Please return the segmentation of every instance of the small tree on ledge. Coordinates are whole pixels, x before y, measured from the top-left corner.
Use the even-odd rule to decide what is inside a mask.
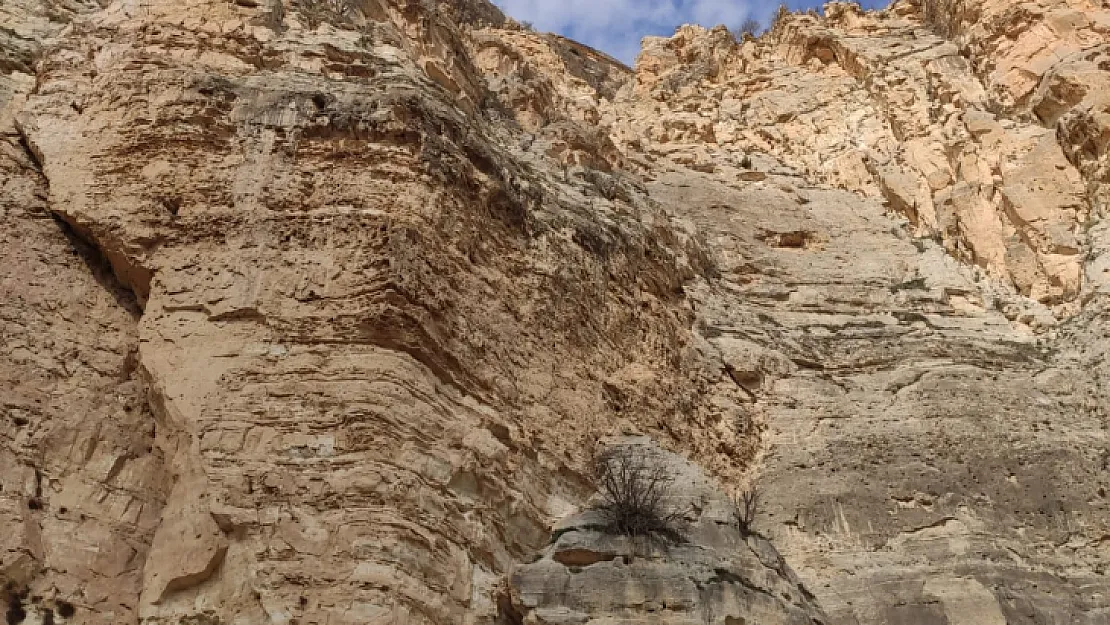
[[[674,478],[662,463],[630,447],[615,447],[602,452],[594,459],[593,470],[602,498],[596,508],[605,520],[604,531],[612,534],[660,539],[675,543],[684,541],[681,529],[683,517],[682,511],[668,510],[666,504],[668,493]]]
[[[743,41],[748,37],[758,37],[763,30],[762,25],[759,21],[753,18],[746,18],[733,33],[735,38],[739,41]]]
[[[736,501],[737,513],[737,521],[738,529],[742,536],[746,537],[756,533],[751,527],[759,511],[760,501],[760,493],[757,487],[753,486],[740,494]]]

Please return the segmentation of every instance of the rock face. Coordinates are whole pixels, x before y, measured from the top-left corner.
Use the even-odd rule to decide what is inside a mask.
[[[619,156],[592,127],[563,124],[576,153],[597,156],[572,177],[514,127],[504,125],[464,42],[467,25],[499,17],[490,6],[320,3],[239,5],[216,0],[183,5],[112,4],[71,24],[37,63],[30,98],[12,101],[13,187],[36,201],[5,217],[89,241],[141,309],[120,317],[119,364],[97,366],[105,378],[87,393],[112,407],[128,398],[110,385],[126,379],[145,400],[132,418],[90,411],[69,386],[35,385],[44,406],[51,397],[67,421],[31,413],[36,397],[4,406],[40,437],[14,439],[2,486],[7,508],[28,530],[4,554],[11,604],[42,620],[56,598],[74,607],[81,622],[467,623],[495,620],[504,574],[547,541],[551,521],[573,510],[592,489],[580,475],[584,444],[623,426],[673,442],[735,476],[756,454],[751,412],[718,361],[692,348],[691,316],[682,285],[712,270],[707,255],[633,179],[605,161]],[[40,360],[93,361],[61,340],[111,347],[113,329],[92,304],[77,318],[106,326],[96,330],[30,324],[29,304],[6,296],[5,379],[39,376]],[[97,519],[135,544],[130,550],[98,539],[89,528],[42,519]],[[149,470],[107,454],[145,431],[144,446],[132,453],[158,459]],[[89,297],[44,274],[41,296]],[[90,463],[89,487],[70,493],[69,474]],[[4,252],[61,264],[62,255],[15,247]],[[119,489],[120,501],[103,502],[107,487]],[[71,381],[77,375],[63,369],[48,377]],[[17,261],[10,292],[21,294]],[[96,297],[111,304],[115,283]]]
[[[4,3],[0,12],[0,90],[0,346],[0,528],[0,585],[6,622],[44,622],[48,615],[69,616],[88,622],[137,622],[143,567],[165,503],[167,478],[161,450],[155,447],[155,422],[147,401],[147,385],[138,373],[138,321],[141,310],[131,292],[121,286],[97,252],[51,215],[47,180],[13,122],[36,83],[31,69],[45,39],[61,31],[67,21],[88,7],[76,2],[57,7],[35,2]]]
[[[805,625],[825,622],[826,618],[772,545],[760,536],[741,533],[738,509],[704,473],[684,459],[656,447],[648,441],[623,436],[611,444],[648,469],[663,468],[674,481],[668,484],[667,509],[685,511],[673,543],[664,537],[641,537],[615,536],[605,530],[605,517],[593,508],[560,522],[554,539],[537,560],[517,568],[511,579],[512,597],[522,623],[552,625],[586,625],[606,623],[649,624],[755,623]]]
[[[1050,118],[1040,113],[1051,90],[1043,85],[1020,93],[1018,78],[1034,73],[1045,80],[1104,54],[1106,7],[978,3],[976,11],[903,1],[876,15],[840,3],[827,6],[827,18],[790,16],[762,41],[733,45],[724,32],[686,28],[671,39],[647,42],[620,137],[642,147],[652,195],[666,205],[682,205],[720,259],[721,278],[694,293],[701,327],[766,417],[765,450],[758,467],[769,504],[765,518],[773,539],[837,623],[1103,623],[1109,620],[1107,573],[1106,396],[1101,383],[1104,232],[1099,224],[1106,205],[1105,149],[1094,147],[1104,130],[1074,136],[1066,120],[1105,108],[1100,92],[1108,78],[1105,67],[1084,75],[1091,85]],[[1066,39],[1078,47],[1073,55],[1047,53]]]
[[[738,42],[723,28],[682,27],[673,38],[648,38],[635,70],[569,40],[522,29],[484,0],[266,0],[177,2],[18,0],[0,5],[0,389],[0,520],[0,575],[9,623],[371,623],[656,622],[640,579],[653,579],[677,600],[657,609],[673,623],[1110,623],[1110,464],[1106,380],[1110,167],[1110,6],[1087,0],[900,0],[881,13],[832,2],[822,15],[784,15],[763,38]],[[592,534],[577,515],[595,489],[583,471],[597,439],[630,431],[656,441],[705,507],[694,520],[698,538],[682,549],[639,555],[629,544]],[[726,533],[728,508],[708,480],[729,492],[759,483],[765,505],[756,525],[778,546]],[[572,574],[560,553],[613,554]],[[588,597],[547,591],[578,584]]]

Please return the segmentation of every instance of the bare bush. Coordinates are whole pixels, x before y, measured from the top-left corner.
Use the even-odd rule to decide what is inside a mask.
[[[674,479],[666,467],[656,460],[632,448],[626,447],[615,447],[601,453],[594,459],[594,471],[602,498],[596,509],[602,514],[605,521],[604,531],[615,534],[660,539],[670,542],[681,542],[683,538],[682,527],[683,511],[667,509],[666,500]]]
[[[754,533],[752,525],[759,511],[760,501],[760,493],[757,487],[753,486],[740,494],[736,501],[738,529],[743,536],[748,536]]]
[[[301,15],[309,29],[316,29],[321,23],[346,24],[353,21],[359,13],[357,8],[352,4],[352,0],[300,0],[295,6],[300,9]]]
[[[751,18],[746,18],[733,33],[736,39],[742,41],[748,37],[758,37],[763,30],[762,25],[757,19]]]

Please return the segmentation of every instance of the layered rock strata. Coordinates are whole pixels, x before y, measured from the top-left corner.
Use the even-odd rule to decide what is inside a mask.
[[[760,535],[747,533],[742,524],[742,514],[715,482],[689,461],[656,447],[646,438],[620,437],[608,443],[609,449],[626,454],[621,468],[647,476],[662,468],[666,477],[664,513],[682,513],[672,524],[676,536],[622,536],[607,529],[607,516],[594,504],[558,523],[552,543],[533,561],[516,568],[510,581],[511,597],[521,623],[552,625],[589,625],[617,622],[633,625],[658,623],[683,624],[759,622],[769,624],[813,625],[827,621],[812,597],[771,544]]]
[[[1106,353],[1107,41],[1110,8],[1088,0],[1023,2],[900,0],[881,13],[832,2],[823,15],[784,16],[765,37],[737,42],[724,28],[682,27],[672,39],[649,38],[634,70],[574,42],[521,28],[483,0],[460,2],[301,0],[82,3],[22,0],[0,6],[0,183],[2,324],[0,486],[0,574],[11,623],[504,623],[551,613],[598,620],[644,611],[646,603],[546,604],[524,589],[571,574],[543,568],[572,537],[604,542],[573,524],[594,489],[584,471],[596,439],[633,431],[690,460],[730,491],[761,484],[766,505],[758,521],[801,582],[761,544],[706,537],[693,556],[656,553],[639,563],[695,587],[711,561],[775,598],[759,618],[847,623],[1107,623],[1110,617]],[[756,604],[699,598],[669,616],[734,623]],[[626,584],[628,571],[594,564],[576,577]]]
[[[110,563],[68,566],[73,539],[97,541],[86,527],[41,522],[39,517],[82,514],[65,489],[66,474],[45,464],[33,481],[5,472],[5,489],[31,529],[12,540],[22,574],[9,576],[11,604],[40,619],[56,597],[83,622],[493,622],[507,572],[548,540],[550,525],[593,490],[581,475],[583,446],[622,423],[682,447],[735,475],[756,452],[750,413],[724,370],[695,349],[682,284],[711,270],[704,252],[633,179],[608,165],[595,128],[575,150],[598,157],[590,175],[569,176],[514,128],[498,125],[498,111],[462,41],[469,24],[502,18],[488,5],[226,3],[221,0],[181,5],[115,3],[70,25],[37,62],[34,92],[16,116],[22,163],[46,207],[76,239],[88,241],[139,306],[126,327],[133,383],[147,398],[136,411],[142,430],[117,417],[113,426],[150,439],[141,451],[159,459],[116,513],[141,525],[130,550],[99,541]],[[68,436],[127,440],[89,425],[59,423]],[[9,335],[50,341],[54,330],[14,326]],[[109,606],[96,586],[127,572]],[[26,455],[57,456],[63,448],[33,440]],[[18,344],[11,344],[13,378],[27,373]],[[65,388],[57,401],[85,415]],[[100,489],[71,496],[101,502]],[[63,584],[53,571],[77,576]]]

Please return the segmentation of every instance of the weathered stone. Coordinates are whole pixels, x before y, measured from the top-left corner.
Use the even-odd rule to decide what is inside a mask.
[[[648,466],[661,469],[674,481],[667,486],[666,511],[686,511],[677,537],[612,535],[599,527],[590,512],[565,522],[556,539],[535,561],[516,569],[511,578],[511,591],[524,623],[539,624],[568,623],[595,624],[618,622],[630,624],[667,623],[681,624],[754,622],[797,625],[823,623],[825,617],[771,544],[758,536],[744,537],[738,523],[739,512],[713,481],[688,461],[662,450],[646,439],[624,438],[608,443],[643,457]]]
[[[900,0],[880,13],[832,2],[824,15],[785,15],[768,35],[738,43],[724,28],[681,27],[673,38],[649,38],[634,70],[575,42],[522,28],[484,0],[85,2],[14,0],[0,4],[0,515],[0,586],[11,611],[29,623],[452,623],[591,623],[630,609],[651,622],[816,622],[822,605],[832,623],[1104,623],[1110,620],[1106,312],[1110,289],[1108,51],[1110,8],[1085,0]],[[765,503],[756,525],[775,543],[736,539],[717,489],[706,490],[689,546],[624,563],[632,548],[579,525],[591,494],[588,459],[599,437],[639,431],[696,465],[729,492],[757,482]]]

